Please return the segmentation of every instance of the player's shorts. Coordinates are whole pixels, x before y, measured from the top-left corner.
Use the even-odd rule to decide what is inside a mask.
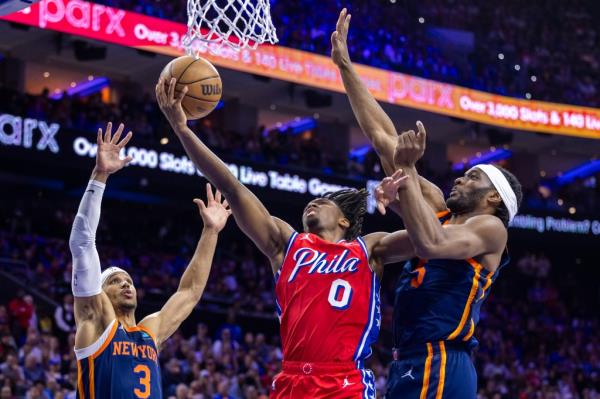
[[[390,367],[385,399],[475,399],[477,388],[477,375],[469,352],[463,345],[444,342],[438,342],[429,344],[425,344],[420,347],[394,352],[394,359]]]
[[[304,399],[308,398],[315,399],[375,399],[375,380],[372,371],[367,369],[356,369],[356,363],[321,363],[293,362],[283,361],[282,372],[275,376],[271,388],[270,399]]]

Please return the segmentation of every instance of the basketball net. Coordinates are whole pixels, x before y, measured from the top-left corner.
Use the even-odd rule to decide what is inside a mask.
[[[224,47],[239,51],[244,48],[254,49],[260,44],[267,42],[274,44],[278,42],[275,29],[271,20],[269,0],[188,0],[187,6],[188,10],[188,31],[183,40],[183,44],[188,54],[197,57],[208,50],[212,53],[219,53]]]

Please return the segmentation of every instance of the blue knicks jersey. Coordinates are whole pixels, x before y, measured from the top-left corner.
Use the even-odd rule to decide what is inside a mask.
[[[126,398],[157,399],[162,398],[162,388],[157,347],[150,331],[141,326],[126,328],[115,319],[107,328],[96,343],[89,347],[75,350],[78,370],[77,399],[105,399]]]
[[[410,348],[414,345],[440,341],[464,342],[469,349],[475,347],[477,342],[473,335],[475,327],[479,320],[480,307],[490,292],[490,287],[498,276],[500,269],[508,263],[509,259],[506,250],[495,273],[491,273],[474,259],[459,260],[441,259],[424,260],[419,258],[406,262],[400,277],[396,290],[393,327],[394,345],[396,349]],[[443,224],[451,217],[448,211],[437,214]]]

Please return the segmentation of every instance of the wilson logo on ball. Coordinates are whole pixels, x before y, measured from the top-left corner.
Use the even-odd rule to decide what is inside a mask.
[[[202,88],[202,94],[206,96],[211,95],[220,95],[222,94],[222,90],[220,86],[221,85],[216,84],[210,85],[204,85],[203,83]]]
[[[175,59],[165,66],[160,76],[167,82],[170,82],[172,78],[176,78],[176,84],[175,91],[180,92],[186,85],[189,91],[183,96],[181,104],[188,120],[197,119],[201,118],[209,114],[218,104],[222,94],[222,83],[217,70],[210,62],[202,58],[196,58],[186,55]]]

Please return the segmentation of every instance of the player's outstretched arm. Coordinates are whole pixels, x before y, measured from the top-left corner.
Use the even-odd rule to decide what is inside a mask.
[[[194,199],[204,224],[202,234],[190,263],[185,270],[179,284],[177,292],[171,296],[160,311],[146,317],[139,323],[153,331],[158,346],[167,339],[178,329],[180,325],[191,313],[199,301],[205,288],[210,272],[219,232],[223,229],[231,213],[226,200],[222,201],[221,194],[218,190],[214,196],[211,186],[207,183],[207,200],[206,205],[201,199]]]
[[[96,164],[89,182],[78,209],[72,228],[69,241],[72,258],[73,271],[72,278],[72,290],[75,298],[74,303],[74,314],[77,327],[75,342],[75,348],[83,348],[91,345],[110,322],[115,319],[115,313],[108,298],[102,290],[100,281],[101,267],[95,241],[95,237],[100,218],[102,197],[108,177],[122,168],[132,159],[128,157],[122,160],[119,155],[120,150],[128,143],[132,136],[130,131],[122,141],[120,138],[124,128],[122,123],[112,137],[112,123],[108,123],[105,134],[102,129],[98,129]]]
[[[270,260],[274,273],[278,270],[283,260],[285,246],[293,230],[288,224],[277,218],[271,216],[259,199],[247,188],[234,177],[227,167],[187,126],[187,119],[181,105],[181,101],[187,91],[187,86],[176,96],[175,89],[176,80],[173,78],[168,84],[168,92],[165,88],[168,83],[161,79],[156,86],[156,94],[159,105],[188,155],[203,174],[218,190],[222,192],[231,207],[235,219],[238,225],[244,232]]]
[[[373,269],[381,278],[383,275],[383,268],[386,264],[402,262],[414,258],[416,255],[413,245],[406,230],[401,230],[390,233],[384,232],[377,232],[368,234],[364,238],[370,254],[369,258],[370,264]]]
[[[423,198],[417,181],[418,175],[414,166],[417,160],[422,156],[425,146],[426,132],[422,123],[418,122],[418,134],[411,131],[402,133],[398,138],[394,158],[396,166],[399,170],[392,176],[398,187],[397,196],[400,205],[403,209],[403,219],[409,236],[414,246],[416,255],[425,259],[466,259],[478,256],[502,251],[506,244],[507,232],[499,218],[489,215],[480,215],[470,218],[463,224],[442,226],[433,211],[423,203]]]
[[[331,58],[338,68],[354,114],[362,130],[371,142],[380,158],[385,171],[388,175],[394,172],[393,157],[395,140],[397,136],[396,130],[391,120],[371,94],[354,68],[349,56],[347,40],[351,16],[344,7],[340,14],[336,26],[336,30],[331,34],[332,49]]]
[[[394,149],[396,144],[397,132],[393,123],[389,117],[371,94],[352,65],[348,52],[347,39],[351,16],[343,8],[337,21],[336,28],[331,37],[332,47],[332,60],[339,68],[343,83],[354,114],[362,130],[372,144],[380,159],[387,176],[391,175],[395,170],[393,161]],[[435,185],[424,178],[420,176],[419,181],[424,197],[435,211],[445,210],[446,208],[442,191]]]

